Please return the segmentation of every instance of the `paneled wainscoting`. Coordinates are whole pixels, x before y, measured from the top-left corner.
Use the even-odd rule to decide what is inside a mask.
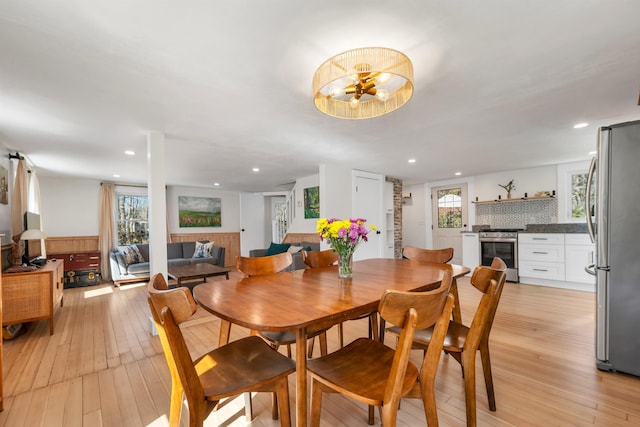
[[[56,332],[50,336],[47,321],[30,323],[25,335],[4,342],[5,409],[0,415],[0,426],[167,426],[170,386],[170,377],[158,338],[150,335],[145,283],[118,287],[107,285],[65,290],[65,306],[56,312]],[[624,375],[597,371],[594,362],[594,293],[507,283],[491,336],[492,362],[498,411],[489,412],[478,358],[478,418],[480,426],[635,426],[640,425],[640,379]],[[436,384],[440,426],[465,426],[463,383],[459,365],[448,356],[443,356]],[[321,419],[323,426],[366,426],[366,407],[338,395],[326,395]],[[183,328],[193,356],[207,352],[217,341],[219,320],[199,311]],[[205,425],[244,426],[243,399],[239,397],[226,402],[218,412],[212,414]],[[399,426],[426,425],[421,403],[415,400],[403,400],[399,414]],[[254,400],[254,426],[276,426],[280,424],[271,419],[270,396],[259,393]],[[463,319],[469,322],[478,299],[466,278],[460,284]],[[346,323],[345,333],[348,340],[367,334],[366,320]],[[328,332],[330,351],[337,349],[337,331]],[[232,327],[232,339],[249,333],[244,328]],[[421,352],[415,351],[411,360],[420,364]],[[290,390],[293,401],[295,382],[291,375]],[[387,336],[387,345],[394,345],[393,339]]]

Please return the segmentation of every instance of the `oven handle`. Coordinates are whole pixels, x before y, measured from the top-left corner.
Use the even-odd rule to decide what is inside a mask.
[[[482,242],[517,242],[517,238],[510,238],[494,237],[496,238],[488,237],[482,237],[484,238],[479,238],[479,241]]]

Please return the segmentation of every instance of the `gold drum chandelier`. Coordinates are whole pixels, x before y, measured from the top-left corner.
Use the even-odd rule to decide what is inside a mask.
[[[348,119],[365,119],[380,116],[398,109],[410,99],[413,93],[413,66],[408,57],[397,50],[379,47],[369,47],[350,50],[339,54],[325,61],[314,73],[313,83],[314,102],[319,111],[334,117]]]

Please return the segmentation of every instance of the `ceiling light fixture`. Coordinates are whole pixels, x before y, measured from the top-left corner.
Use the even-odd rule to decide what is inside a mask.
[[[413,66],[408,57],[397,50],[379,47],[368,47],[350,50],[334,56],[323,63],[316,71],[313,78],[314,103],[317,109],[326,114],[337,118],[352,119],[365,119],[380,116],[398,109],[410,99],[413,93]]]
[[[131,150],[127,150],[123,152],[126,153],[124,154],[131,156],[135,155],[135,152]]]
[[[257,167],[255,167],[251,169],[253,170],[251,171],[255,172],[259,172],[261,170]]]
[[[414,158],[412,158],[408,160],[408,163],[412,164],[416,163],[416,159]]]
[[[578,129],[583,128],[588,126],[588,123],[584,122],[580,123],[578,123],[573,126],[574,129]]]
[[[455,176],[459,176],[463,174],[460,172],[455,172]]]

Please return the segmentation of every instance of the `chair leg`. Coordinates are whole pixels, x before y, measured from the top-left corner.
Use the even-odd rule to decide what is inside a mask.
[[[310,427],[320,427],[320,420],[322,397],[322,384],[318,382],[313,377],[311,380],[311,396],[310,419]]]
[[[369,338],[374,340],[377,341],[379,340],[378,321],[377,311],[376,313],[372,313],[369,317]]]
[[[488,342],[483,342],[485,343],[481,343],[479,348],[482,362],[484,376],[488,399],[489,407],[491,411],[496,411],[496,407],[494,389],[492,377],[490,357]]]
[[[309,359],[313,357],[313,353],[315,340],[315,337],[314,337],[310,339],[308,343],[308,349],[307,356]]]
[[[278,408],[280,413],[281,425],[283,427],[291,427],[291,418],[289,400],[288,381],[286,376],[277,382],[276,387],[277,399],[278,405],[276,409],[276,418],[277,420],[277,414]]]
[[[325,356],[328,354],[327,337],[326,332],[322,332],[318,337],[318,338],[320,345],[321,352],[321,356]]]
[[[339,342],[340,348],[343,348],[344,346],[343,326],[343,323],[339,323],[341,324],[338,324],[338,328]]]
[[[245,406],[245,418],[247,422],[251,422],[253,420],[252,405],[252,397],[250,392],[245,392],[243,394]]]
[[[462,353],[462,365],[464,378],[465,394],[466,415],[468,427],[476,427],[476,395],[475,372],[475,354]]]
[[[375,407],[371,405],[368,405],[368,425],[374,425],[375,419]]]
[[[172,386],[170,402],[170,406],[169,423],[170,427],[179,427],[180,423],[181,412],[183,400],[183,389],[180,385],[173,382]]]

